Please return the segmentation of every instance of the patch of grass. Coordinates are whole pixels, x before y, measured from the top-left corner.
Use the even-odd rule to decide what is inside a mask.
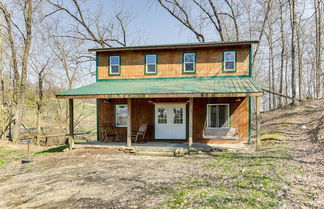
[[[282,145],[277,145],[272,149],[259,155],[251,156],[240,155],[228,156],[217,156],[208,164],[206,169],[210,170],[212,174],[204,179],[199,179],[191,180],[187,182],[179,184],[179,188],[162,206],[162,208],[166,207],[171,208],[267,208],[280,207],[286,200],[285,196],[286,190],[292,183],[287,177],[289,173],[304,172],[302,168],[289,162],[286,147]]]
[[[267,132],[262,132],[261,134],[261,138],[259,138],[263,141],[274,141],[278,140],[283,141],[287,139],[287,137],[280,131],[276,130],[272,130]]]
[[[69,147],[66,145],[62,145],[64,146],[60,146],[52,148],[45,150],[35,153],[35,155],[47,155],[55,153],[59,153],[65,151],[63,150]]]
[[[27,155],[27,153],[26,151],[18,150],[7,150],[5,147],[1,146],[0,147],[0,169],[4,167],[4,164],[14,160],[18,160],[22,158],[23,156]]]
[[[290,123],[288,120],[281,120],[280,123],[281,123],[281,127],[288,127]]]

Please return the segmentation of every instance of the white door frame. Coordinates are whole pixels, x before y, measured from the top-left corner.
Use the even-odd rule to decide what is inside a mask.
[[[186,140],[187,138],[187,119],[186,104],[184,103],[159,103],[154,105],[154,128],[155,126],[154,134],[155,139],[159,139],[164,140],[162,139],[179,140]],[[181,108],[177,114],[180,114],[182,117],[181,117],[176,120],[175,119],[175,108]],[[160,120],[158,117],[159,112],[157,111],[160,111],[160,114],[164,114],[161,111],[164,111],[165,115],[166,118],[160,117]],[[182,111],[182,115],[181,115],[181,111]]]

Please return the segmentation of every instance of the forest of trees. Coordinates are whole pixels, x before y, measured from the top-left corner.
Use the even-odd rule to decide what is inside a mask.
[[[47,111],[44,107],[44,99],[49,98],[54,98],[55,93],[89,82],[94,75],[94,54],[88,53],[87,48],[139,45],[146,44],[138,32],[130,30],[133,17],[130,12],[121,5],[116,7],[114,13],[107,15],[99,4],[90,4],[85,0],[1,0],[0,5],[0,119],[0,134],[3,139],[5,130],[12,130],[12,141],[18,141],[22,118],[26,117],[24,110],[30,94],[34,95],[34,110],[37,117],[34,126],[40,132],[42,114]],[[146,0],[152,5],[168,13],[179,23],[179,30],[191,34],[193,42],[244,40],[259,40],[260,44],[253,46],[253,77],[262,85],[266,92],[262,102],[264,110],[274,109],[290,103],[294,104],[303,99],[318,99],[324,97],[324,87],[323,56],[324,0],[318,0],[168,0]],[[62,108],[63,113],[58,113],[57,117],[66,122],[66,108]],[[60,107],[66,107],[66,101],[57,101]],[[155,44],[160,44],[158,39]]]

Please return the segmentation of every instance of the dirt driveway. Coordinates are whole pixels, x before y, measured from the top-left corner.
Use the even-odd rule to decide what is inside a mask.
[[[0,170],[0,208],[126,208],[132,208],[153,207],[161,202],[169,189],[176,183],[186,178],[191,178],[199,176],[200,170],[208,159],[181,158],[140,156],[132,155],[104,150],[89,150],[87,151],[75,151],[67,153],[41,157],[31,164],[25,165],[20,165],[18,161],[10,164],[6,170]]]

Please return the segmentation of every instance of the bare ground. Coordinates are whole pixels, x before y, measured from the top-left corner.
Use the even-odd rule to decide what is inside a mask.
[[[20,165],[19,162],[12,163],[7,169],[0,172],[1,177],[0,190],[1,199],[0,202],[0,208],[115,208],[154,206],[164,199],[165,194],[159,194],[156,190],[164,189],[186,177],[198,176],[200,167],[209,160],[205,159],[193,159],[128,155],[123,153],[111,153],[114,151],[92,150],[86,152],[79,150],[62,154],[57,154],[54,156],[47,156],[27,165]]]
[[[131,155],[114,150],[79,150],[42,156],[34,156],[34,162],[23,165],[17,160],[6,163],[4,168],[0,169],[0,208],[190,208],[273,208],[324,208],[324,165],[323,138],[324,128],[320,120],[324,113],[324,100],[311,103],[306,103],[297,107],[274,111],[262,114],[263,139],[264,151],[260,153],[252,153],[245,155],[194,156],[181,158]],[[1,142],[0,145],[9,149],[21,149],[25,147]]]

